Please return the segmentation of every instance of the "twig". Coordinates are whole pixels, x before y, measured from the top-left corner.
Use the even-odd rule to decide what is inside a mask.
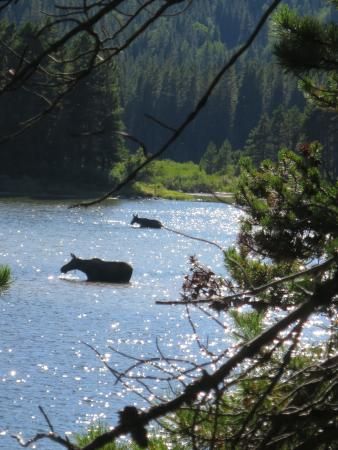
[[[41,406],[39,406],[39,409],[42,414],[44,417],[51,431],[54,432],[54,429],[47,415]]]
[[[215,246],[219,249],[224,253],[225,252],[225,248],[213,241],[211,241],[207,239],[195,237],[177,230],[162,225],[162,228],[179,235],[181,235],[190,239],[191,239],[207,243]]]

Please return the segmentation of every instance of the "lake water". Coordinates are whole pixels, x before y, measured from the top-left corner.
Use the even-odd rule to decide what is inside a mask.
[[[211,266],[216,273],[224,274],[222,253],[215,247],[164,230],[132,228],[129,224],[133,213],[161,220],[164,225],[200,238],[212,240],[225,247],[235,242],[240,215],[237,209],[218,203],[180,202],[157,200],[112,200],[91,209],[68,209],[69,201],[24,201],[20,199],[0,199],[0,264],[8,264],[11,268],[14,281],[10,288],[0,293],[0,449],[13,450],[20,447],[9,434],[21,432],[26,439],[40,431],[48,431],[48,427],[38,408],[43,407],[58,433],[84,431],[91,422],[100,419],[116,425],[116,413],[126,405],[140,400],[120,385],[115,385],[113,376],[105,367],[88,344],[104,355],[110,366],[122,370],[132,363],[124,357],[112,351],[110,347],[132,355],[148,357],[158,356],[157,344],[167,356],[181,355],[194,361],[198,350],[194,330],[187,319],[184,307],[155,305],[156,300],[178,300],[183,278],[189,269],[188,257],[195,254],[202,263]],[[71,252],[83,258],[97,257],[108,260],[121,260],[130,262],[135,269],[129,285],[112,285],[100,283],[86,283],[84,274],[78,271],[62,279],[59,269],[68,260]],[[200,335],[215,347],[224,345],[229,339],[223,329],[198,313],[194,319]],[[46,450],[57,448],[48,441],[41,441],[35,448]]]

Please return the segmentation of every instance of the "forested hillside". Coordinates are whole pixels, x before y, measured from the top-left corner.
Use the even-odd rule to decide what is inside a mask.
[[[164,19],[149,33],[142,38],[125,57],[124,73],[121,84],[125,110],[124,121],[129,131],[143,139],[152,150],[159,146],[168,132],[149,122],[145,112],[174,127],[193,109],[212,78],[238,45],[245,41],[259,19],[266,2],[241,0],[235,3],[223,0],[212,2],[197,2],[183,15],[172,20]],[[305,122],[311,121],[312,138],[324,138],[320,134],[321,126],[313,128],[314,122],[310,110],[306,116],[302,114],[305,104],[303,95],[298,88],[296,80],[283,72],[271,54],[271,31],[267,26],[250,50],[227,75],[213,97],[181,141],[169,153],[174,159],[184,161],[189,159],[198,162],[211,142],[218,149],[228,140],[233,150],[246,150],[257,160],[268,157],[275,158],[277,152],[282,145],[294,147],[307,127]],[[287,2],[294,6],[302,4],[303,13],[320,13],[323,19],[329,20],[330,12],[320,0],[299,2]]]
[[[62,107],[20,138],[5,144],[6,162],[2,169],[2,174],[39,176],[45,171],[48,176],[69,173],[70,178],[81,169],[84,178],[97,172],[97,168],[105,170],[114,162],[123,158],[124,152],[121,139],[115,132],[122,130],[122,120],[126,131],[141,140],[152,153],[169,135],[170,131],[148,117],[152,116],[169,127],[176,128],[195,106],[210,81],[236,48],[245,41],[259,19],[267,3],[263,0],[239,0],[235,2],[221,0],[206,2],[201,0],[194,3],[181,15],[164,17],[156,23],[120,56],[117,64],[105,66],[82,82],[66,99]],[[334,161],[332,134],[329,142],[322,126],[323,122],[336,129],[335,119],[305,107],[305,102],[295,80],[283,72],[272,55],[271,48],[273,33],[266,27],[250,50],[227,75],[198,117],[183,136],[165,155],[179,161],[200,161],[207,150],[227,149],[229,163],[233,160],[234,151],[241,150],[252,156],[257,162],[267,157],[274,158],[282,145],[294,148],[301,139],[321,139],[326,147],[323,152]],[[34,25],[47,18],[45,12],[52,12],[53,1],[32,0],[31,2],[15,2],[5,13],[8,23],[2,23],[1,34],[17,49],[22,48],[32,34]],[[1,134],[15,131],[15,124],[30,117],[38,106],[40,100],[27,89],[19,91],[1,103]],[[285,2],[300,9],[303,13],[320,15],[323,20],[329,20],[331,12],[327,4],[319,0],[292,1]],[[78,38],[69,51],[70,58],[87,45]],[[4,49],[6,56],[2,63],[4,69],[14,57]],[[114,26],[106,16],[100,33]],[[137,145],[126,142],[133,152]],[[71,4],[64,0],[57,4]],[[20,157],[24,145],[24,158]],[[14,37],[8,40],[9,32]]]

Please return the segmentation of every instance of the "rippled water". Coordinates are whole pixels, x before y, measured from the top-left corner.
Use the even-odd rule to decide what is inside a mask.
[[[194,255],[217,272],[224,274],[221,252],[214,247],[161,229],[135,229],[129,225],[133,213],[160,220],[167,226],[198,237],[215,241],[224,246],[233,244],[238,229],[239,213],[232,207],[215,203],[179,202],[156,200],[132,201],[111,201],[98,207],[87,209],[67,209],[67,202],[0,200],[0,264],[9,264],[15,281],[10,288],[0,294],[0,449],[18,449],[18,444],[8,435],[21,431],[26,438],[38,431],[47,431],[47,426],[38,408],[41,404],[58,432],[83,431],[88,423],[98,418],[116,423],[116,412],[131,401],[127,390],[115,385],[112,375],[86,344],[98,350],[112,367],[122,370],[131,362],[113,351],[108,346],[133,355],[157,356],[156,344],[168,355],[180,354],[194,359],[197,348],[194,331],[188,323],[184,308],[155,305],[156,300],[177,299],[183,279],[189,268],[188,257]],[[109,260],[122,260],[130,262],[135,267],[130,285],[113,285],[98,283],[86,283],[82,272],[76,272],[64,279],[60,278],[59,268],[68,260],[70,251],[83,258],[98,257]],[[216,347],[229,338],[205,318],[198,332]],[[41,442],[36,448],[45,450],[54,448],[50,442]],[[198,315],[194,318],[198,327]]]

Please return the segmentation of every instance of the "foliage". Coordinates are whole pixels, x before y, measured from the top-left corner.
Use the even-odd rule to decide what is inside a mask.
[[[225,172],[232,161],[232,153],[233,151],[230,143],[227,139],[218,150],[216,146],[213,142],[210,142],[205,152],[200,161],[200,166],[208,173],[220,173]]]
[[[338,5],[337,1],[327,1],[327,10],[333,9],[330,15],[324,19],[321,15],[314,16],[303,16],[285,5],[275,14],[272,28],[274,39],[274,52],[279,62],[286,71],[298,78],[301,89],[312,108],[308,108],[304,131],[309,140],[320,140],[324,147],[323,156],[323,162],[331,176],[337,177],[338,171],[338,158],[336,132],[337,112],[338,108],[337,99],[338,77],[337,66],[338,38],[337,11]]]
[[[263,331],[263,320],[264,316],[262,313],[254,312],[241,312],[233,308],[229,313],[234,321],[235,327],[235,331],[232,333],[238,338],[245,342],[249,341],[255,337]]]
[[[225,177],[217,174],[209,175],[199,166],[192,162],[180,163],[169,160],[157,160],[148,165],[142,172],[139,177],[139,182],[134,184],[133,189],[134,193],[148,193],[153,196],[164,197],[168,198],[171,191],[175,191],[171,195],[176,197],[188,198],[178,193],[183,192],[208,192],[229,190],[229,186],[226,181]],[[122,161],[114,165],[110,173],[112,181],[116,184],[123,180],[123,178],[141,163],[144,159],[142,152],[138,151],[133,155],[129,155]]]
[[[248,253],[265,256],[267,255],[275,261],[286,261],[298,258],[307,260],[311,258],[319,258],[332,253],[332,244],[337,236],[337,187],[321,176],[320,169],[320,145],[316,142],[300,144],[299,149],[303,155],[294,153],[286,150],[281,151],[278,163],[264,161],[259,169],[255,169],[247,158],[241,161],[241,176],[237,198],[239,204],[244,205],[250,216],[244,221],[239,238],[239,243],[246,248]]]
[[[11,280],[11,270],[9,266],[5,265],[1,265],[0,268],[0,288],[2,287],[6,287],[10,284]]]
[[[273,111],[272,115],[263,114],[260,119],[256,127],[250,131],[244,150],[247,155],[251,157],[256,165],[266,159],[277,160],[279,149],[283,147],[290,149],[295,148],[297,143],[301,141],[305,130],[304,126],[305,116],[296,106],[287,110],[280,106]]]
[[[302,17],[285,5],[274,17],[274,25],[273,30],[277,38],[274,50],[277,57],[285,69],[297,75],[300,75],[302,80],[302,88],[309,98],[322,106],[337,109],[336,99],[337,79],[336,66],[338,42],[338,26],[333,22],[324,23],[319,17],[307,16]],[[332,1],[332,3],[338,6],[337,2]]]
[[[238,249],[231,247],[226,250],[225,257],[225,265],[229,272],[236,280],[241,289],[248,289],[254,286],[259,286],[268,282],[272,279],[283,274],[285,275],[290,273],[298,267],[297,262],[279,262],[278,264],[272,265],[263,258],[262,260],[252,259],[248,259],[248,248],[244,245],[240,245]],[[242,239],[240,235],[238,239],[239,241]]]
[[[146,160],[143,153],[140,149],[133,154],[125,154],[122,159],[118,162],[114,164],[110,171],[110,180],[115,184],[119,183],[130,173],[138,166]]]
[[[226,190],[226,185],[223,177],[215,175],[209,175],[202,169],[198,165],[191,162],[182,163],[178,163],[174,161],[166,160],[159,161],[154,161],[146,170],[144,174],[144,179],[156,183],[162,183],[166,188],[186,192],[205,192]]]
[[[192,200],[192,196],[183,192],[177,191],[170,189],[165,188],[161,183],[154,184],[150,183],[142,182],[134,182],[130,187],[127,192],[131,195],[142,197],[150,197],[166,199],[171,200]]]

